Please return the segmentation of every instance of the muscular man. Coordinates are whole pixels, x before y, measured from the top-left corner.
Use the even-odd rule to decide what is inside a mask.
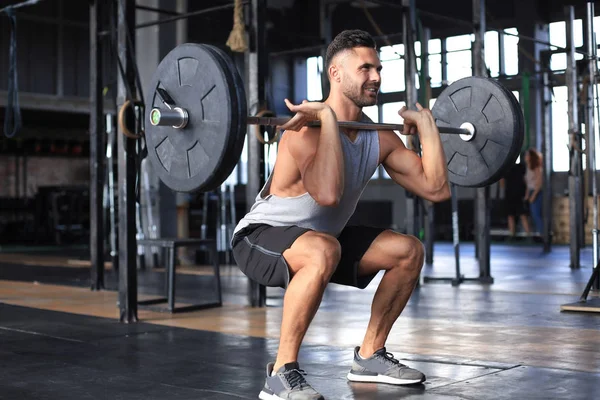
[[[424,374],[399,363],[385,348],[386,338],[413,291],[423,264],[424,248],[417,238],[384,229],[346,226],[366,185],[381,163],[394,181],[413,193],[431,201],[442,201],[450,197],[445,158],[438,130],[431,113],[417,104],[418,112],[404,108],[399,111],[405,122],[405,134],[419,134],[422,145],[422,159],[408,149],[393,131],[355,131],[338,129],[337,120],[361,121],[366,119],[361,108],[376,104],[382,66],[372,37],[365,32],[353,30],[340,33],[327,48],[326,68],[331,85],[330,95],[325,102],[285,103],[295,116],[285,125],[273,171],[250,211],[237,225],[232,242],[234,257],[241,270],[251,279],[263,285],[285,288],[279,348],[275,362],[267,365],[265,386],[259,395],[259,399],[324,399],[306,380],[297,359],[303,338],[320,304],[325,288],[329,282],[365,288],[380,270],[385,271],[374,296],[369,323],[363,342],[354,352],[354,362],[347,377],[350,381],[408,384],[424,382]],[[308,120],[321,120],[321,128],[302,127]]]

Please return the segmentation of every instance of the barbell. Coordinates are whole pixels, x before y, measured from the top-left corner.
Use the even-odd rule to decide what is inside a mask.
[[[290,118],[280,118],[248,116],[244,83],[231,58],[223,51],[213,45],[186,43],[172,49],[159,64],[153,76],[146,100],[146,125],[145,136],[149,158],[157,174],[166,186],[179,192],[209,191],[218,187],[227,179],[240,159],[248,125],[282,126]],[[447,163],[449,181],[459,186],[482,187],[496,182],[517,159],[524,140],[524,128],[523,115],[518,102],[510,91],[493,79],[478,77],[468,77],[456,81],[442,91],[431,110],[440,133]],[[362,130],[392,130],[403,131],[403,125],[367,122],[337,121],[340,127]],[[308,126],[319,126],[319,121],[312,121]]]

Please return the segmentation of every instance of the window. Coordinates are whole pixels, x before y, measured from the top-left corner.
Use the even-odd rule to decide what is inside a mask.
[[[237,184],[247,184],[248,178],[247,170],[248,166],[248,135],[246,135],[244,140],[244,144],[240,160],[236,169],[239,167],[240,171],[240,180]]]
[[[552,101],[552,146],[553,170],[559,172],[569,170],[568,139],[568,115],[567,88],[564,86],[553,88],[554,95]]]
[[[513,94],[519,102],[520,104],[520,92],[518,91],[512,91]]]
[[[499,43],[498,32],[494,31],[490,31],[485,33],[484,43],[485,59],[486,67],[490,70],[490,74],[493,78],[499,76]]]
[[[566,47],[566,22],[564,21],[549,23],[549,42],[558,46]],[[566,53],[559,53],[551,55],[550,66],[551,70],[562,70],[566,69],[567,61]],[[574,38],[575,46],[583,46],[583,25],[581,19],[576,19],[574,25]],[[582,59],[584,55],[576,53],[576,59]],[[599,18],[595,18],[596,21]]]
[[[431,39],[429,42],[429,49],[428,49],[430,54],[437,54],[441,53],[441,40],[439,39]]]
[[[399,57],[404,55],[404,45],[399,44],[392,47],[388,46],[381,47],[380,57],[383,68],[381,72],[381,85],[380,89],[382,93],[395,92],[405,90],[404,69],[404,60]]]
[[[431,87],[440,87],[442,84],[442,65],[441,60],[442,62],[441,54],[430,54],[428,59],[429,61],[429,73],[431,80]]]
[[[447,54],[447,75],[448,83],[450,84],[462,78],[472,76],[472,69],[471,50],[461,50],[463,51],[458,51]]]
[[[505,71],[506,75],[517,75],[519,71],[519,61],[518,46],[519,38],[514,36],[509,35],[505,35],[504,41]],[[512,34],[518,34],[518,30],[515,28],[504,29],[504,32]]]
[[[428,59],[429,65],[429,73],[431,80],[431,87],[438,87],[442,85],[442,75],[441,52],[441,39],[433,39],[429,41],[429,55]]]
[[[474,34],[468,34],[466,35],[462,35],[458,36],[448,37],[446,41],[446,50],[449,52],[464,50],[471,50],[471,44],[474,39]]]
[[[450,37],[446,39],[447,61],[447,77],[449,85],[456,80],[472,75],[471,44],[474,37],[473,34]]]
[[[387,103],[382,105],[382,122],[385,123],[403,124],[403,118],[397,113],[401,108],[405,106],[405,102],[393,102]],[[401,132],[395,131],[405,144],[406,144],[406,136],[399,133]]]
[[[372,105],[374,106],[363,107],[362,111],[363,111],[365,115],[369,117],[372,121],[376,123],[379,122],[379,110],[377,105]]]
[[[322,90],[321,78],[323,69],[323,62],[322,57],[312,57],[307,59],[307,100],[312,101],[317,101],[322,100],[323,95]]]

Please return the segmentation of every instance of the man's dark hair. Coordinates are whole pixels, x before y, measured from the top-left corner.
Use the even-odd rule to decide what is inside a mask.
[[[370,34],[361,30],[344,30],[336,36],[327,48],[325,64],[325,71],[329,68],[331,62],[335,55],[345,50],[352,49],[356,47],[368,47],[376,49],[376,43]]]

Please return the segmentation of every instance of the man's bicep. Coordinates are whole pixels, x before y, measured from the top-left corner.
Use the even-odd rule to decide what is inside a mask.
[[[415,166],[422,168],[420,158],[411,150],[407,149],[400,137],[393,132],[388,132],[386,131],[382,137],[383,156],[382,164],[388,173],[393,177],[393,174],[400,174],[405,175],[416,172],[415,170]]]
[[[421,160],[419,156],[411,150],[408,149],[403,145],[396,148],[384,159],[383,166],[392,178],[398,178],[421,175],[423,171]]]

